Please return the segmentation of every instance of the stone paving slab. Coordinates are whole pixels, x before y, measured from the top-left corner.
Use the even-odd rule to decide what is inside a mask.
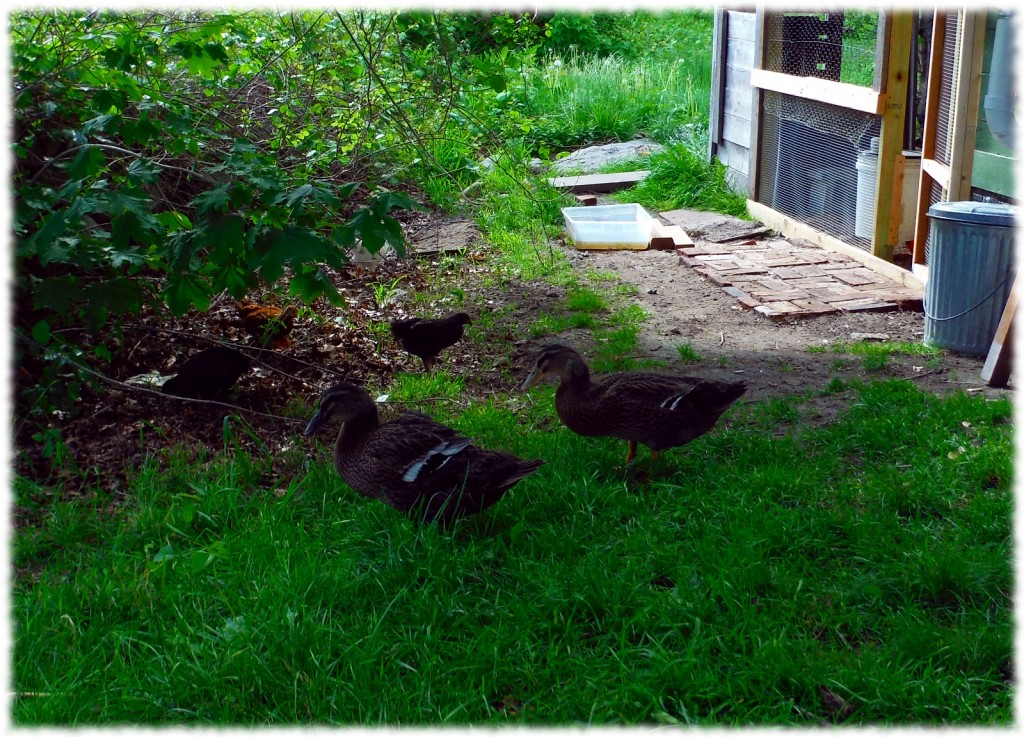
[[[681,264],[691,268],[738,300],[745,309],[750,309],[774,321],[782,321],[839,312],[922,310],[922,292],[866,268],[861,262],[842,254],[835,253],[800,239],[748,240],[738,242],[716,242],[697,241],[693,246],[677,249]]]

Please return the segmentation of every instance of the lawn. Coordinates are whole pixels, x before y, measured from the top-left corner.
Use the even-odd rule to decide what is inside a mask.
[[[57,501],[34,510],[39,522],[15,539],[14,718],[18,724],[235,724],[525,725],[753,724],[810,725],[842,719],[858,724],[1007,724],[1012,716],[1011,428],[1009,403],[956,394],[939,398],[900,381],[851,386],[847,413],[831,424],[816,424],[798,396],[736,406],[715,432],[665,456],[649,485],[619,471],[625,443],[577,437],[552,420],[551,388],[497,398],[451,415],[439,404],[433,414],[480,441],[548,462],[486,513],[445,532],[421,527],[339,483],[324,447],[313,464],[296,458],[294,476],[269,482],[270,459],[232,450],[230,425],[223,451],[147,459],[134,483],[132,500],[113,517],[105,512],[102,488],[89,503]],[[410,396],[418,392],[415,379],[402,382]]]

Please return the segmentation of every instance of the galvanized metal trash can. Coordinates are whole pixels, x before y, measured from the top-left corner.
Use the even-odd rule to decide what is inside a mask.
[[[1016,207],[1004,204],[963,201],[935,203],[929,210],[931,232],[926,249],[928,276],[924,297],[925,327],[924,344],[982,358],[988,352],[1011,288],[1014,267],[1013,260]]]

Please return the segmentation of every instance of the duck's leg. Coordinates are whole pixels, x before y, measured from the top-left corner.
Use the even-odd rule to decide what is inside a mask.
[[[628,443],[628,447],[627,456],[625,462],[626,465],[630,464],[636,457],[637,447],[637,442],[629,439]]]

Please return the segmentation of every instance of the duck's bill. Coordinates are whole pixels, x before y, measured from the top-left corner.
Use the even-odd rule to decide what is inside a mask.
[[[308,423],[304,431],[304,436],[309,436],[313,434],[323,425],[326,420],[326,415],[319,411]]]
[[[524,381],[520,388],[521,391],[525,391],[533,386],[543,378],[545,374],[539,370],[539,369],[536,365]]]

